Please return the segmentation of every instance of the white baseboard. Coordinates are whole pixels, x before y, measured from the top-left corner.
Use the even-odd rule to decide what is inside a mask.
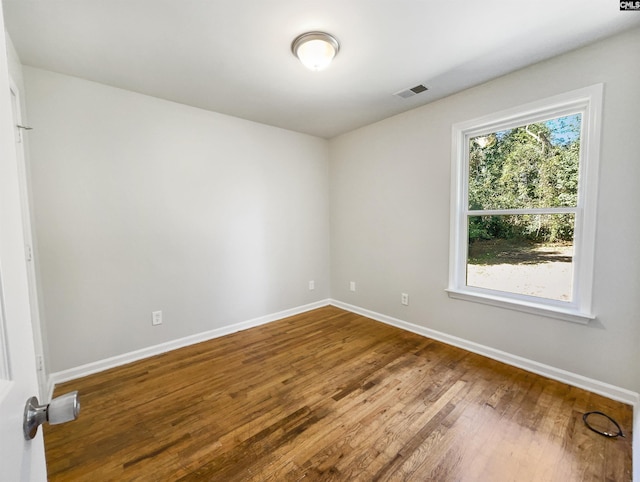
[[[339,308],[356,313],[386,324],[452,345],[525,370],[613,399],[640,408],[640,395],[635,392],[544,364],[486,346],[401,320],[340,301],[331,299],[330,304]]]
[[[327,299],[275,313],[227,326],[185,337],[120,355],[50,374],[49,379],[50,399],[56,384],[72,380],[96,373],[180,348],[216,338],[261,325],[284,318],[292,316],[331,304]]]

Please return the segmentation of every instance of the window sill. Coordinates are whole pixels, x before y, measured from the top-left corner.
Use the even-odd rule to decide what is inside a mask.
[[[592,320],[596,318],[593,314],[581,312],[573,309],[525,300],[515,299],[494,294],[489,294],[466,290],[450,288],[446,290],[450,298],[480,303],[528,313],[586,325]]]

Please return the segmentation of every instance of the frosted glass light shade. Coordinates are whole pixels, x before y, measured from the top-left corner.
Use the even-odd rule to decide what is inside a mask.
[[[294,54],[301,62],[304,66],[313,71],[319,71],[327,68],[339,50],[339,44],[336,38],[324,32],[310,32],[301,35],[294,40],[291,47]]]

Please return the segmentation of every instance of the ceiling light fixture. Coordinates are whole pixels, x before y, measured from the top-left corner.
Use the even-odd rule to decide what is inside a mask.
[[[307,68],[314,71],[319,71],[324,69],[328,66],[339,51],[340,47],[338,40],[328,33],[315,31],[302,34],[292,42],[291,49],[293,53],[301,62]]]

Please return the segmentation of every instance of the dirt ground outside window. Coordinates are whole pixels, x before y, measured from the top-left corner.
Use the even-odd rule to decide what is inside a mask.
[[[549,244],[525,242],[515,243],[502,240],[472,242],[469,251],[469,260],[467,268],[467,285],[477,287],[563,301],[571,301],[573,270],[573,244]]]

